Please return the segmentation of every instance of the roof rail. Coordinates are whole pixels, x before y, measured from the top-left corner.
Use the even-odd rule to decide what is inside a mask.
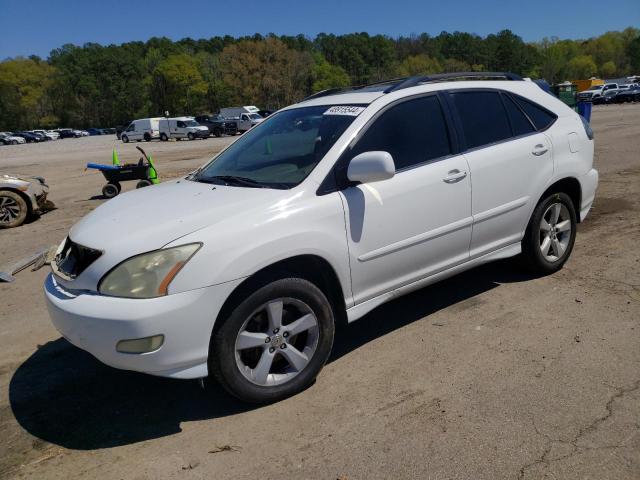
[[[347,92],[360,90],[381,85],[390,84],[400,82],[405,80],[405,78],[394,78],[371,83],[353,86],[331,88],[317,92],[307,97],[302,100],[303,102],[309,100],[326,96],[331,95],[342,92]]]
[[[426,83],[432,83],[453,80],[478,79],[498,79],[518,81],[519,80],[524,80],[518,75],[507,72],[454,72],[450,73],[437,74],[426,76],[417,76],[409,77],[400,82],[395,84],[384,90],[384,93],[389,93],[398,90],[415,86]]]
[[[417,76],[391,79],[357,86],[330,88],[313,94],[303,99],[305,101],[339,93],[361,90],[372,87],[388,84],[391,85],[381,92],[386,93],[427,83],[432,83],[453,80],[478,79],[509,80],[524,80],[518,75],[507,72],[454,72],[450,73],[435,74],[426,76]]]

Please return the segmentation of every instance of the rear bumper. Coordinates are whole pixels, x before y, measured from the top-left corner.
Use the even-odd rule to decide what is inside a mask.
[[[598,170],[592,169],[586,174],[578,179],[581,185],[582,198],[580,207],[579,218],[580,221],[584,221],[592,206],[597,188],[599,179]]]
[[[152,299],[131,299],[110,297],[92,293],[69,291],[59,285],[53,274],[49,274],[44,285],[47,307],[54,326],[69,342],[93,355],[102,362],[116,368],[175,378],[200,378],[208,375],[207,363],[210,338],[215,320],[226,298],[240,281],[232,282]],[[116,350],[117,343],[122,340],[143,338],[156,335],[164,335],[164,342],[160,348],[152,352],[139,354],[121,353]]]

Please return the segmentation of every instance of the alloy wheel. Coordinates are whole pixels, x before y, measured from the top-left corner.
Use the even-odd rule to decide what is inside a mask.
[[[567,250],[571,239],[572,232],[571,219],[569,211],[565,205],[561,203],[554,203],[550,205],[542,216],[539,227],[540,249],[543,256],[548,262],[556,262],[562,258]]]
[[[8,224],[15,220],[20,214],[20,206],[13,198],[9,197],[2,196],[0,199],[0,224]]]
[[[313,357],[318,346],[319,332],[318,321],[312,309],[304,302],[291,298],[277,298],[262,305],[247,318],[240,329],[235,341],[235,351],[236,365],[245,378],[256,385],[265,386],[281,385],[291,380],[305,368]]]

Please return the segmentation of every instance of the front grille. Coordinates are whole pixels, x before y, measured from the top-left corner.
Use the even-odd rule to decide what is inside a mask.
[[[74,279],[90,266],[94,261],[102,255],[101,251],[86,247],[73,242],[68,236],[61,251],[56,256],[54,260],[54,271],[64,277],[70,279]]]

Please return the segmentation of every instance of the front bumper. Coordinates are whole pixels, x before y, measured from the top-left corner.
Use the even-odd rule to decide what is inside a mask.
[[[50,316],[55,327],[69,342],[93,355],[105,364],[116,368],[175,378],[200,378],[208,375],[207,362],[210,338],[215,320],[225,300],[241,280],[151,299],[130,299],[105,296],[90,292],[70,291],[59,285],[54,274],[49,274],[44,285],[46,301]],[[116,351],[116,345],[121,340],[141,338],[160,334],[164,335],[164,343],[159,349],[149,353],[137,354],[121,353]]]

